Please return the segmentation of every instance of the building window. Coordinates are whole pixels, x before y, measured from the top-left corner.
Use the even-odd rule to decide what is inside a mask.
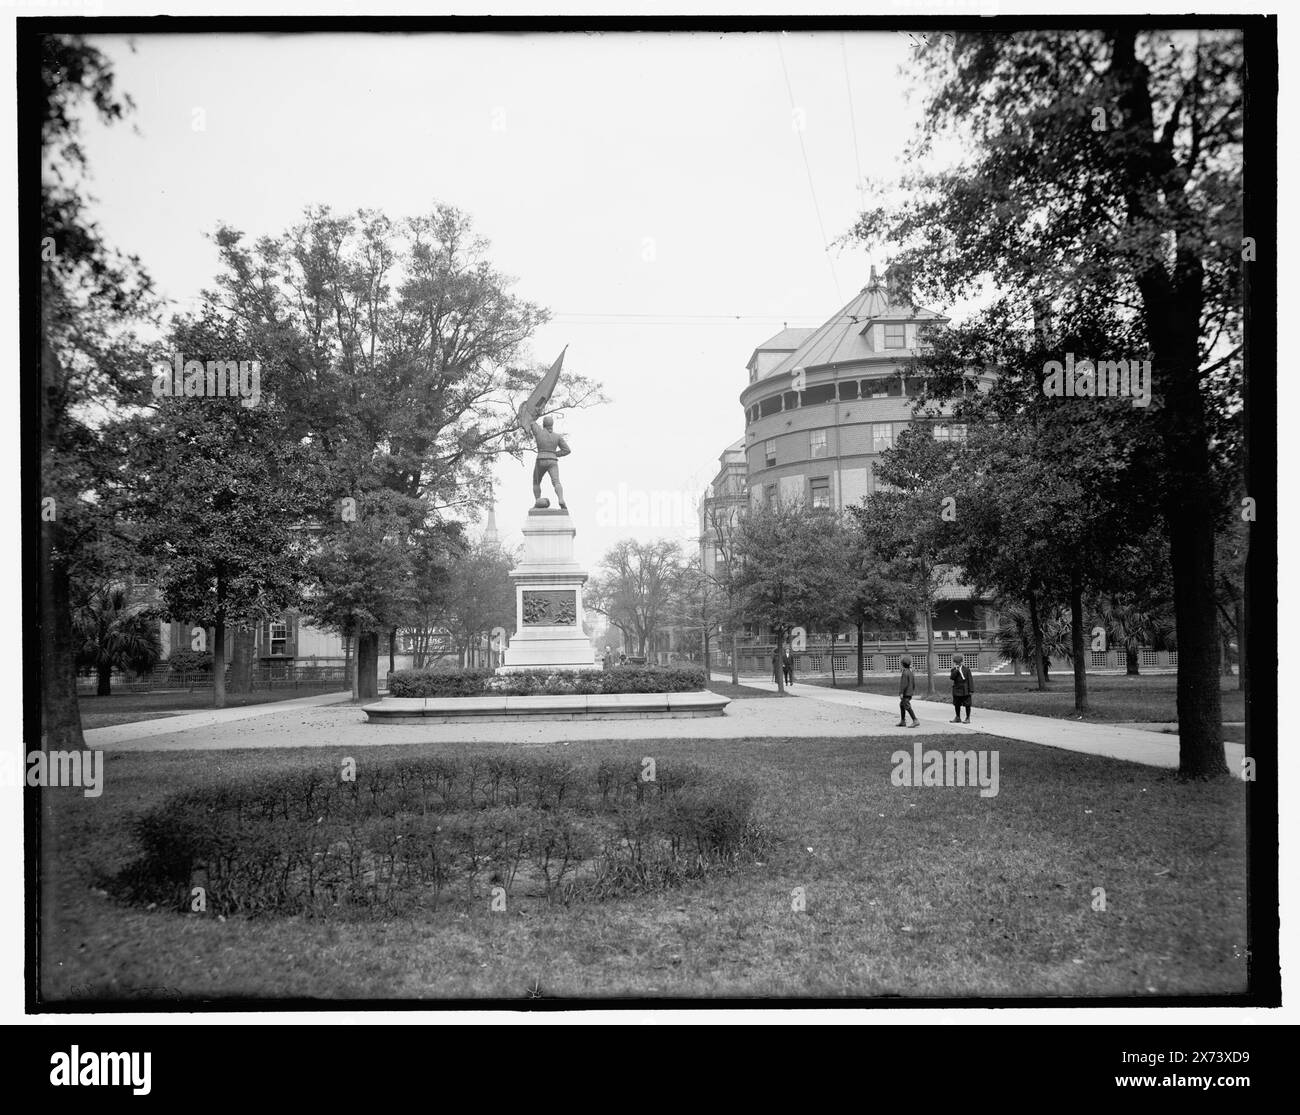
[[[830,486],[828,477],[811,479],[811,503],[814,508],[830,508]]]
[[[784,392],[782,396],[783,400],[783,410],[790,411],[798,408],[799,401],[799,396],[798,392],[791,391],[789,392]]]
[[[275,656],[281,656],[286,655],[288,628],[284,621],[275,621],[268,624],[268,638],[269,654]]]
[[[885,324],[884,329],[884,342],[885,348],[904,348],[906,339],[905,324]]]
[[[862,397],[867,398],[888,398],[890,379],[886,378],[873,379],[863,380],[861,385]]]
[[[715,543],[714,548],[714,559],[715,565],[725,565],[727,561],[724,548],[719,544]]]
[[[835,383],[830,383],[808,388],[802,392],[801,406],[806,406],[830,403],[836,400],[837,393]]]
[[[858,382],[854,380],[840,382],[838,385],[838,396],[841,401],[852,401],[857,399],[859,394],[858,387]]]
[[[872,428],[872,452],[879,454],[893,447],[893,423],[873,423]]]
[[[776,504],[777,500],[777,484],[767,484],[764,489],[765,498],[767,505],[771,506]]]
[[[810,432],[810,458],[819,458],[826,457],[828,452],[827,441],[827,430],[814,430]]]
[[[962,424],[948,424],[936,423],[933,427],[933,435],[935,440],[964,442],[966,438],[966,426]]]
[[[782,408],[782,397],[778,394],[765,399],[760,402],[758,406],[760,417],[767,417],[780,412]]]
[[[771,467],[776,464],[777,452],[776,439],[768,439],[765,443],[765,467]]]

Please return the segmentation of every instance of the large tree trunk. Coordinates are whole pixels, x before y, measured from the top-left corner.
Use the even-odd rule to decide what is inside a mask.
[[[738,670],[738,633],[733,631],[731,646],[731,662],[732,684],[739,685]]]
[[[102,697],[106,697],[111,695],[111,682],[112,664],[100,661],[97,665],[97,696]]]
[[[927,599],[925,603],[925,623],[927,654],[926,672],[927,680],[927,696],[933,696],[935,692],[934,671],[934,646],[932,616],[931,602]]]
[[[863,637],[864,635],[862,622],[857,622],[856,627],[857,638],[856,643],[857,666],[856,675],[856,684],[860,689],[864,684],[864,675],[863,658],[864,644]]]
[[[1027,595],[1031,633],[1033,663],[1038,690],[1046,690],[1048,683],[1048,675],[1044,650],[1041,624],[1038,609],[1036,592],[1030,590]]]
[[[1246,613],[1240,597],[1234,604],[1237,644],[1237,690],[1244,690],[1247,658],[1245,617]]]
[[[1083,587],[1081,572],[1076,568],[1071,570],[1070,593],[1071,621],[1071,637],[1074,681],[1075,711],[1083,715],[1088,711],[1086,663],[1085,659],[1086,647],[1083,612]]]
[[[778,630],[775,638],[773,656],[773,671],[779,693],[785,694],[784,674],[782,661],[783,639],[783,634]]]
[[[347,683],[353,700],[358,699],[358,686],[356,662],[356,655],[354,651],[355,636],[350,631],[344,635],[345,663],[345,671]]]
[[[1177,688],[1181,777],[1216,777],[1228,774],[1222,740],[1219,658],[1220,652],[1215,599],[1215,523],[1204,511],[1213,487],[1198,346],[1202,315],[1204,270],[1198,254],[1202,245],[1187,240],[1194,219],[1168,151],[1157,145],[1148,70],[1135,56],[1135,30],[1126,28],[1113,34],[1112,68],[1121,85],[1118,106],[1129,132],[1149,138],[1146,149],[1135,149],[1129,156],[1128,224],[1142,228],[1154,219],[1160,191],[1164,194],[1163,204],[1185,221],[1176,243],[1172,276],[1163,262],[1154,262],[1136,276],[1153,366],[1163,401],[1160,425],[1164,451],[1164,517],[1168,527],[1179,660]]]
[[[389,642],[390,642],[388,670],[390,674],[396,671],[395,660],[395,651],[398,629],[395,627],[389,631]]]
[[[255,638],[255,631],[251,626],[235,627],[231,633],[231,652],[229,693],[235,695],[250,694],[253,689],[253,657]]]
[[[42,747],[48,750],[70,750],[85,748],[78,703],[74,649],[76,645],[72,615],[70,578],[66,555],[60,546],[62,526],[57,517],[70,513],[71,508],[55,505],[53,521],[41,520],[39,537],[38,606],[40,641],[40,679],[42,722],[41,729]],[[43,335],[41,345],[42,402],[41,409],[42,461],[57,449],[57,420],[62,408],[64,382],[59,363],[47,339]]]
[[[1213,518],[1204,514],[1205,502],[1213,489],[1196,344],[1200,305],[1199,264],[1187,266],[1180,251],[1180,268],[1196,271],[1196,277],[1183,275],[1181,292],[1162,294],[1160,279],[1141,282],[1156,366],[1165,370],[1161,380],[1165,402],[1162,423],[1167,481],[1164,515],[1168,527],[1179,660],[1177,690],[1181,776],[1189,778],[1217,777],[1227,774],[1222,738],[1220,683],[1220,639],[1215,597],[1215,538]]]
[[[377,678],[378,666],[379,632],[369,631],[359,635],[357,643],[357,699],[369,700],[378,699],[378,685]]]
[[[1126,675],[1131,676],[1140,676],[1140,667],[1138,650],[1136,646],[1131,643],[1126,643],[1124,651],[1125,655]]]
[[[226,698],[226,685],[225,636],[226,626],[223,619],[218,618],[214,625],[213,656],[213,677],[214,691],[213,708],[225,708]]]
[[[55,556],[52,538],[55,523],[43,523],[40,542],[41,560],[39,595],[41,609],[41,684],[43,723],[42,727],[43,747],[49,750],[70,750],[85,748],[79,711],[73,650],[75,644],[71,608],[69,576],[63,560]]]

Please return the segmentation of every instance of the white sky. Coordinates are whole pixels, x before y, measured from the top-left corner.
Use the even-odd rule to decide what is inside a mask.
[[[783,325],[819,325],[865,283],[870,261],[861,248],[823,251],[852,224],[859,200],[858,177],[894,177],[917,115],[916,99],[905,100],[906,34],[794,34],[306,35],[161,35],[95,38],[137,106],[128,126],[86,126],[97,216],[112,243],[139,255],[163,295],[187,305],[216,275],[216,252],[205,236],[223,220],[253,236],[282,232],[317,202],[344,212],[367,206],[401,218],[446,201],[470,213],[499,270],[518,278],[518,293],[551,309],[556,318],[537,333],[532,355],[547,363],[568,343],[567,369],[603,381],[610,405],[561,416],[573,452],[560,469],[578,532],[576,556],[590,568],[619,537],[697,536],[694,500],[715,473],[720,451],[744,432],[739,398],[751,349]],[[498,471],[498,525],[512,542],[531,502],[529,466],[503,458]],[[819,223],[794,121],[797,109],[821,218]],[[193,131],[193,109],[204,109],[205,131]]]

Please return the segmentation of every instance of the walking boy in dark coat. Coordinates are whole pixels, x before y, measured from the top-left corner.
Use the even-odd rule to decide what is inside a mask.
[[[915,684],[915,675],[911,668],[912,662],[910,655],[903,654],[900,659],[901,668],[899,693],[900,699],[900,721],[896,727],[914,727],[918,725],[919,721],[915,716],[911,703],[911,698],[914,692]],[[908,725],[907,718],[910,714],[912,723]]]
[[[965,723],[970,724],[971,698],[973,691],[973,677],[969,668],[963,664],[963,656],[955,653],[952,658],[953,666],[949,676],[952,682],[952,695],[955,713],[952,723],[962,723],[961,713],[963,706],[966,711]]]

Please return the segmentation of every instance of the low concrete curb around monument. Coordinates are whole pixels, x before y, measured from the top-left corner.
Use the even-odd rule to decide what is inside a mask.
[[[577,694],[526,696],[489,696],[462,698],[391,698],[363,708],[371,722],[384,723],[546,720],[592,720],[686,718],[724,715],[729,699],[708,691],[679,693]]]

